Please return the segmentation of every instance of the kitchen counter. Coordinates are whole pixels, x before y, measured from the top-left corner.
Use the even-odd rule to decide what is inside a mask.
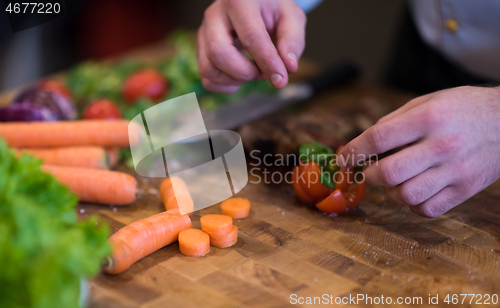
[[[233,221],[239,229],[239,241],[234,247],[223,249],[212,247],[207,257],[189,258],[180,254],[177,243],[165,247],[145,258],[120,275],[99,274],[90,284],[89,307],[284,307],[319,297],[324,300],[335,302],[335,298],[370,296],[373,302],[390,297],[394,305],[399,298],[416,303],[428,304],[429,298],[438,296],[438,306],[450,307],[445,301],[447,294],[451,304],[454,293],[462,303],[462,294],[480,294],[474,298],[473,303],[485,303],[487,295],[500,294],[500,182],[496,182],[484,191],[437,219],[426,219],[413,214],[407,207],[388,200],[380,188],[369,187],[365,198],[357,208],[348,213],[330,217],[300,202],[289,184],[274,184],[256,183],[259,178],[252,176],[249,183],[237,196],[251,200],[252,207],[249,217]],[[289,114],[283,113],[282,117],[321,111],[334,113],[347,108],[355,113],[369,100],[390,111],[410,100],[411,95],[359,82],[353,83],[323,94],[309,101],[306,108]],[[78,210],[80,217],[96,213],[110,223],[111,233],[134,221],[164,210],[158,191],[160,180],[139,177],[140,196],[131,206],[116,207],[80,204]],[[215,205],[191,215],[194,228],[199,228],[199,216],[211,213],[220,213],[220,205]],[[369,301],[359,301],[359,306],[371,306]],[[468,305],[473,295],[469,295],[463,303]]]

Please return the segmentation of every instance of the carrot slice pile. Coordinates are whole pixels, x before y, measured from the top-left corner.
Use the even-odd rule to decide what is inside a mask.
[[[147,218],[136,221],[129,225],[122,228],[112,235],[109,240],[112,247],[112,253],[104,266],[104,272],[112,274],[118,274],[126,270],[134,263],[157,250],[176,241],[180,231],[191,228],[192,224],[188,215],[181,215],[177,209],[156,214]]]
[[[237,243],[238,237],[238,229],[234,224],[231,230],[231,231],[225,234],[221,235],[213,235],[209,234],[210,238],[210,244],[216,247],[221,248],[226,248],[232,246]]]
[[[185,182],[180,178],[176,177],[172,177],[164,180],[160,187],[160,193],[166,210],[177,209],[181,209],[183,213],[191,213],[194,208],[194,204],[192,199],[188,188]],[[175,193],[174,190],[174,185],[175,187]]]
[[[230,216],[234,219],[244,218],[248,216],[249,214],[250,208],[250,204],[249,200],[242,198],[231,198],[226,200],[221,203],[221,210],[223,214]]]
[[[210,214],[201,217],[200,220],[201,225],[201,229],[207,233],[213,236],[224,235],[231,231],[233,225],[232,221],[232,217],[226,215],[214,214]]]
[[[179,247],[181,253],[187,256],[194,257],[200,257],[205,255],[209,252],[210,248],[210,236],[201,230],[197,229],[188,229],[180,232],[178,237]]]

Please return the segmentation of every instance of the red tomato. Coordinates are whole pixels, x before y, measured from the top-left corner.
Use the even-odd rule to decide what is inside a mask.
[[[354,181],[354,170],[349,168],[349,172],[347,169],[340,169],[335,175],[335,179],[336,187],[342,191],[346,191],[349,187]],[[344,145],[340,145],[336,152],[336,156],[337,158],[340,152],[344,147]]]
[[[346,202],[346,201],[341,190],[339,189],[334,189],[336,190],[332,193],[322,201],[316,204],[316,207],[323,212],[331,214],[332,213],[342,213],[347,211]]]
[[[107,119],[111,120],[116,119],[120,119],[122,116],[120,111],[114,103],[109,100],[103,99],[98,100],[94,100],[91,104],[87,106],[84,112],[83,118],[88,120],[91,119]]]
[[[68,98],[72,98],[72,94],[70,90],[62,82],[55,80],[43,80],[38,83],[38,88],[54,92],[62,95]]]
[[[299,174],[303,173],[303,165],[299,165],[299,166],[294,167],[292,175],[292,185],[294,189],[295,192],[301,201],[302,200],[304,202],[309,203],[311,204],[315,202],[315,199],[311,196],[306,193],[299,182],[301,182],[299,178]]]
[[[302,189],[309,195],[315,198],[322,199],[326,197],[330,194],[330,189],[322,184],[320,179],[321,177],[321,170],[316,162],[309,162],[304,165],[304,173],[303,177],[306,181],[301,182]]]
[[[310,162],[305,164],[301,163],[293,169],[292,178],[292,185],[299,199],[307,203],[313,203],[322,200],[315,205],[318,209],[326,213],[342,213],[354,208],[360,203],[364,196],[366,191],[366,182],[354,183],[354,169],[341,169],[335,176],[336,189],[331,193],[331,189],[321,184],[319,177],[321,174],[321,168],[314,162]],[[337,151],[337,156],[343,147],[342,145]]]
[[[338,156],[340,152],[344,147],[344,145],[343,145],[339,146],[339,147],[336,152],[336,156]]]
[[[150,69],[137,72],[128,77],[123,86],[122,91],[123,98],[129,105],[133,105],[141,98],[146,98],[154,102],[159,102],[165,97],[169,86],[167,80],[157,71]]]
[[[342,191],[346,191],[349,187],[350,185],[354,183],[354,173],[353,169],[340,169],[339,171],[335,173],[335,180],[336,188],[340,189]]]
[[[349,189],[344,195],[346,201],[346,205],[348,209],[352,209],[358,205],[360,203],[364,196],[366,191],[366,182],[360,182],[350,187]]]

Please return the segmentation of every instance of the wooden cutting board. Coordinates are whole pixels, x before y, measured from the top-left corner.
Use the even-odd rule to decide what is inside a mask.
[[[291,185],[256,183],[259,178],[252,176],[249,183],[237,196],[251,200],[252,206],[250,217],[233,221],[239,227],[239,241],[234,247],[223,249],[212,247],[207,257],[189,258],[180,254],[177,243],[168,246],[145,258],[120,275],[99,274],[90,284],[89,307],[292,307],[295,300],[326,296],[341,298],[360,295],[389,298],[395,303],[400,296],[405,300],[423,300],[419,307],[428,305],[429,297],[439,296],[438,306],[451,307],[444,301],[449,293],[451,302],[453,294],[482,294],[482,299],[475,297],[473,302],[484,303],[485,295],[500,294],[500,182],[495,183],[483,192],[439,218],[427,219],[415,215],[406,207],[387,200],[381,189],[369,187],[365,199],[354,211],[334,217],[327,216],[301,203],[295,196]],[[160,179],[138,178],[140,191],[139,199],[131,206],[117,207],[87,204],[80,204],[78,210],[81,217],[96,213],[109,223],[112,232],[134,221],[164,210],[158,191]],[[360,83],[355,83],[342,89],[325,94],[311,101],[302,113],[322,107],[326,113],[342,109],[359,109],[368,99],[391,109],[404,104],[411,96]],[[220,213],[220,206],[216,205],[192,214],[193,227],[199,228],[199,216],[211,213]],[[373,306],[361,300],[359,306]],[[469,306],[470,296],[463,302]]]

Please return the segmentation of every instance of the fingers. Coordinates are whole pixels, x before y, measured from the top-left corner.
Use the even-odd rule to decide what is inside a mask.
[[[424,112],[423,113],[421,106],[412,109],[386,122],[378,123],[371,127],[359,136],[346,145],[339,154],[338,163],[341,168],[351,168],[368,158],[372,155],[384,153],[395,148],[414,142],[424,136],[426,123],[422,120]]]
[[[399,185],[386,188],[386,193],[389,199],[408,205],[413,206],[421,204],[435,195],[450,183],[449,173],[441,167],[431,167],[422,173]]]
[[[428,101],[432,94],[433,93],[414,98],[401,107],[381,118],[377,123],[380,123],[387,122],[417,106],[418,106]]]
[[[289,73],[293,73],[297,71],[298,67],[298,61],[305,47],[305,34],[306,16],[303,11],[295,2],[291,1],[286,6],[282,7],[282,11],[277,26],[276,34],[278,51]]]
[[[224,85],[233,85],[239,84],[256,79],[259,76],[260,72],[256,65],[242,54],[234,45],[234,39],[231,32],[232,27],[226,15],[222,10],[220,5],[212,5],[205,13],[205,17],[201,28],[198,33],[198,57],[200,69],[200,73],[202,77],[209,80],[213,83]]]
[[[207,79],[203,78],[202,79],[202,83],[205,88],[210,91],[226,94],[231,94],[237,91],[240,87],[239,85],[234,85],[220,84],[214,83]]]
[[[430,142],[421,142],[406,148],[383,159],[372,164],[364,169],[367,183],[377,186],[395,186],[413,178],[438,163],[439,159],[433,152],[428,150]]]
[[[441,215],[459,204],[470,198],[473,195],[464,194],[460,191],[459,187],[455,186],[447,186],[435,195],[426,201],[418,205],[409,207],[413,212],[424,217],[431,218],[437,217]]]
[[[241,0],[239,1],[228,1],[226,7],[230,20],[244,48],[254,59],[258,67],[275,88],[283,88],[288,82],[288,76],[286,68],[271,39],[261,15],[260,9],[256,6],[254,1]]]
[[[205,88],[210,91],[222,93],[229,94],[236,92],[244,82],[236,80],[230,76],[221,71],[212,65],[208,58],[207,60],[203,34],[200,34],[201,29],[198,34],[198,45],[197,54],[199,67],[202,83]]]

